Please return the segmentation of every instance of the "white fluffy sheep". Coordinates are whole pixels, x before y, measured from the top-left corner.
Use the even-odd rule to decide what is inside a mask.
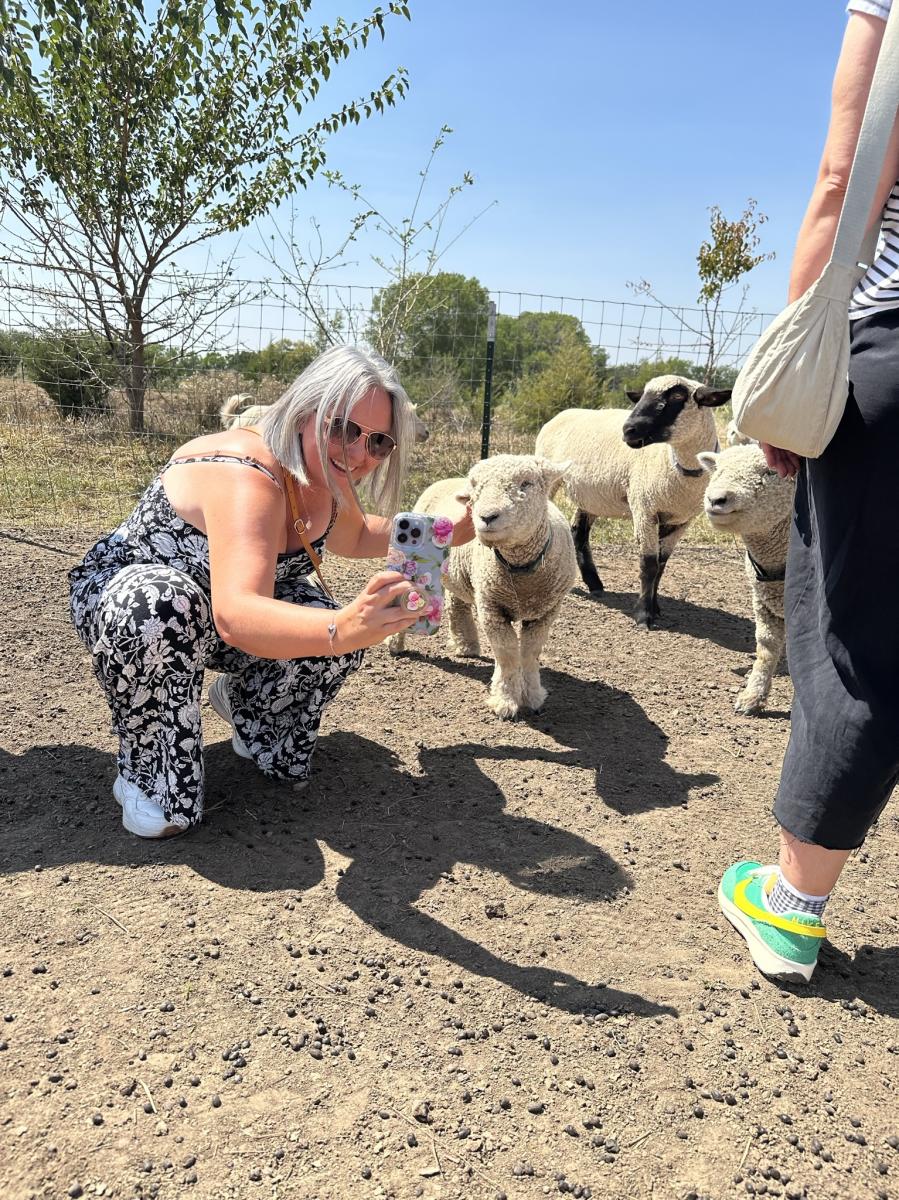
[[[728,448],[720,453],[701,453],[698,460],[711,475],[706,488],[704,507],[709,520],[716,528],[739,534],[745,546],[745,571],[750,582],[755,621],[756,657],[745,686],[738,696],[735,707],[738,713],[751,715],[760,711],[770,691],[772,678],[782,657],[785,641],[784,614],[784,577],[795,486],[792,480],[782,479],[768,466],[761,448],[755,443]]]
[[[228,397],[221,406],[219,410],[220,423],[223,429],[243,427],[255,424],[265,413],[267,406],[252,403],[253,395],[245,393],[238,393]]]
[[[604,591],[589,548],[590,530],[596,518],[631,518],[641,557],[640,594],[633,616],[638,624],[651,627],[660,613],[656,592],[666,563],[691,521],[702,511],[705,488],[704,472],[696,457],[699,452],[718,449],[716,426],[710,409],[729,400],[730,390],[717,390],[680,376],[666,375],[649,380],[642,393],[627,393],[634,405],[632,411],[567,409],[550,420],[537,435],[536,453],[573,462],[565,477],[565,487],[577,510],[572,529],[581,576],[591,594]]]
[[[241,393],[230,396],[222,405],[219,411],[220,421],[223,429],[255,425],[266,413],[268,406],[260,404],[250,404],[253,398],[250,394]],[[413,405],[415,443],[427,441],[430,435],[429,430],[419,417]]]
[[[478,625],[488,642],[496,664],[487,702],[492,711],[505,720],[516,717],[522,710],[539,711],[548,695],[540,680],[539,658],[563,600],[577,576],[573,539],[566,520],[548,497],[569,465],[531,456],[499,455],[475,464],[467,478],[446,479],[431,485],[418,499],[414,510],[434,515],[451,513],[457,501],[470,499],[477,539],[451,551],[445,583],[447,590],[446,610],[451,651],[459,655],[479,655]],[[403,649],[403,636],[389,639],[392,654]]]

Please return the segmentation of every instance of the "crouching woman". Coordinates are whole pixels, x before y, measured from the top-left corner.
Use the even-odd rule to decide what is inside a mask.
[[[361,661],[363,650],[410,626],[418,616],[402,605],[411,585],[392,571],[375,574],[355,598],[342,607],[313,578],[323,547],[348,559],[386,556],[390,520],[364,512],[357,489],[363,482],[374,506],[390,513],[397,508],[413,425],[412,407],[394,371],[381,360],[350,347],[336,347],[316,358],[255,426],[201,436],[180,447],[122,524],[94,545],[70,574],[72,618],[110,707],[120,745],[113,794],[122,807],[124,827],[138,836],[156,838],[179,834],[202,820],[204,792],[200,698],[206,668],[223,673],[209,689],[211,706],[232,726],[232,748],[271,778],[306,782],[323,712]],[[463,517],[453,532],[456,542],[472,538],[471,517]]]

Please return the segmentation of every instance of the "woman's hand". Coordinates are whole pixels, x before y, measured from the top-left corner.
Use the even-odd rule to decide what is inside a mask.
[[[764,442],[760,444],[769,467],[776,471],[781,478],[794,478],[801,468],[801,458],[793,452],[773,446]]]
[[[465,506],[464,516],[454,521],[453,535],[451,545],[456,546],[464,545],[474,539],[475,533],[471,504],[470,503]]]
[[[334,649],[339,654],[376,645],[392,635],[402,632],[411,626],[419,616],[419,612],[410,612],[405,606],[406,597],[413,589],[409,581],[396,571],[382,571],[371,578],[356,598],[335,614],[334,621],[338,629],[334,639]]]

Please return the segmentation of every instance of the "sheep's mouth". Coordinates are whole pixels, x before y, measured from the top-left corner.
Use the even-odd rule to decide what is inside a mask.
[[[640,449],[650,445],[664,443],[667,439],[667,434],[659,433],[652,431],[641,431],[625,428],[623,431],[623,439],[628,446],[633,449]]]
[[[492,527],[481,529],[476,527],[476,535],[479,540],[486,544],[491,544],[496,541],[501,540],[502,536],[502,531]]]
[[[724,510],[705,507],[705,512],[707,517],[712,524],[719,525],[724,525],[731,524],[734,518],[739,516],[741,510],[736,508]]]

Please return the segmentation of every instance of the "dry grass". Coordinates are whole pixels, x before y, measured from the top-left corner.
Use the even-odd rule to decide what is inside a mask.
[[[274,380],[259,388],[232,372],[189,378],[170,396],[155,392],[148,397],[147,422],[151,431],[136,436],[127,432],[124,405],[115,399],[111,414],[83,421],[61,420],[42,389],[31,383],[0,379],[0,525],[19,529],[71,528],[98,534],[115,526],[132,508],[137,497],[181,442],[205,429],[218,429],[218,406],[236,390],[252,391],[261,403],[272,399],[279,386]],[[480,456],[481,431],[471,423],[459,422],[451,426],[432,426],[429,441],[416,446],[403,502],[408,505],[435,479],[464,474]],[[531,453],[534,436],[497,425],[491,436],[493,453]],[[632,540],[628,522],[604,520],[595,522],[594,541],[619,544]],[[730,539],[715,532],[704,520],[698,520],[688,533],[686,541],[701,544],[730,543]],[[570,518],[574,513],[563,492],[557,502]]]

